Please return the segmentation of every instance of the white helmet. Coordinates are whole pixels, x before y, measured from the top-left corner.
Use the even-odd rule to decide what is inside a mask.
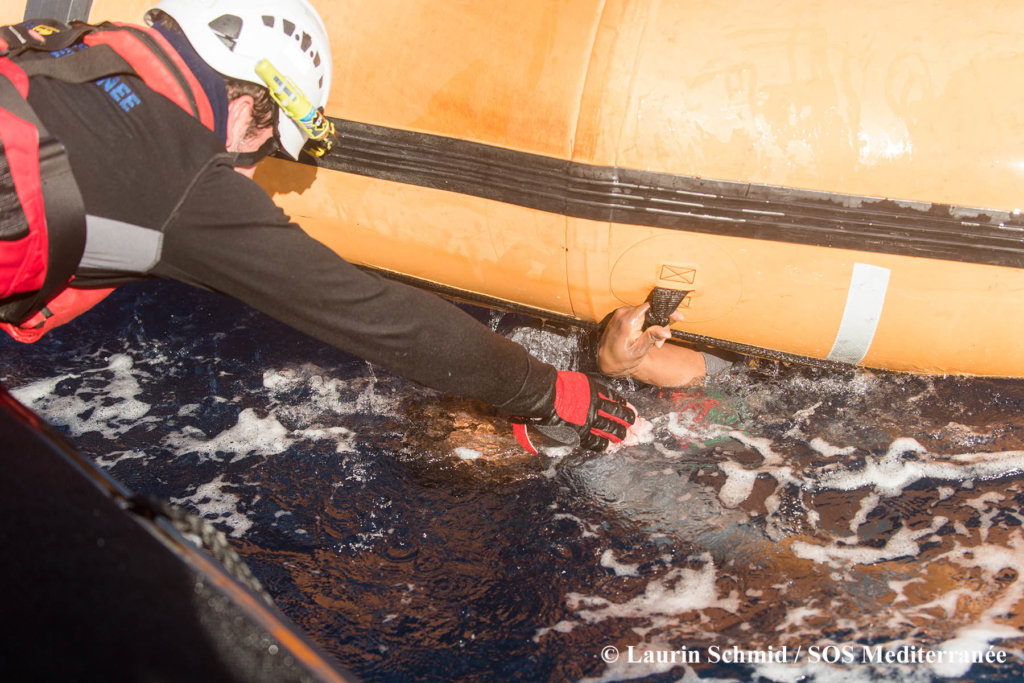
[[[257,73],[256,66],[270,63],[274,71],[298,88],[315,110],[325,106],[331,85],[332,62],[327,32],[318,14],[306,0],[163,0],[146,14],[147,21],[153,22],[153,12],[160,10],[176,20],[200,58],[223,76],[267,86],[266,78]],[[278,136],[282,149],[294,159],[311,135],[310,124],[303,125],[300,115],[294,114],[295,106],[279,111]],[[275,96],[282,109],[285,104]]]

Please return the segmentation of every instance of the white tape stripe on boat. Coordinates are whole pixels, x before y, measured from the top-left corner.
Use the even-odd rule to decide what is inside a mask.
[[[860,263],[855,263],[844,312],[837,336],[827,359],[833,361],[857,365],[863,361],[871,346],[884,305],[891,271],[886,268]]]

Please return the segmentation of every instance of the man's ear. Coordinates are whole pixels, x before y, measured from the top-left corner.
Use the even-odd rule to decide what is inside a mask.
[[[226,145],[226,151],[239,151],[236,146],[244,140],[252,122],[252,114],[254,106],[254,99],[248,95],[242,95],[230,101],[228,108]]]

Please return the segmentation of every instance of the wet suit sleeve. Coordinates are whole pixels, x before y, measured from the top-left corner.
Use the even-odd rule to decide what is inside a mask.
[[[165,226],[163,254],[153,273],[235,297],[293,327],[398,374],[435,389],[487,402],[507,413],[530,417],[550,411],[556,375],[554,368],[531,357],[522,346],[505,339],[441,298],[360,270],[292,224],[261,187],[224,165],[215,165],[205,171]]]

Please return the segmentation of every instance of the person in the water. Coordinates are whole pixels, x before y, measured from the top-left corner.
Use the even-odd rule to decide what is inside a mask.
[[[89,293],[143,278],[165,277],[233,296],[306,333],[431,388],[488,402],[513,420],[518,441],[535,453],[526,428],[529,424],[557,441],[600,451],[624,439],[636,413],[623,398],[590,375],[558,371],[438,297],[354,267],[292,223],[252,179],[256,161],[276,147],[294,160],[302,148],[322,144],[331,126],[321,113],[330,87],[332,62],[325,26],[306,0],[165,0],[145,14],[150,27],[86,29],[73,42],[53,43],[68,27],[27,22],[2,34],[11,51],[2,61],[26,70],[30,86],[17,106],[8,90],[0,105],[10,110],[27,102],[47,131],[62,142],[86,213],[85,247],[70,283],[66,279],[3,327],[18,339],[32,341],[103,297]],[[704,373],[700,355],[687,350],[662,348],[669,329],[655,326],[640,334],[631,308],[616,315],[602,342],[601,367],[608,373],[663,384],[680,384]],[[135,68],[94,76],[110,47]],[[176,80],[184,97],[167,95]]]

